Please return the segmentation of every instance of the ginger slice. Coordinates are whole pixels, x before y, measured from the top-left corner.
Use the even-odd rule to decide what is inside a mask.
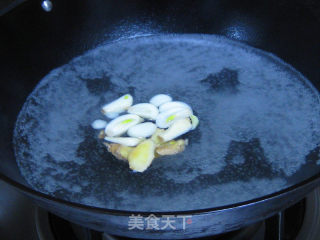
[[[172,140],[168,142],[166,142],[162,144],[156,148],[156,153],[163,156],[166,155],[174,155],[179,153],[185,150],[185,148],[188,143],[188,141],[186,140],[181,139],[177,140]]]
[[[106,143],[102,143],[106,146],[107,146],[109,152],[113,154],[117,159],[127,161],[130,153],[134,148],[135,147],[130,147],[119,144],[113,143],[110,144]]]
[[[155,147],[155,143],[151,140],[149,139],[142,142],[131,151],[128,156],[129,166],[132,170],[134,170],[138,172],[142,172],[146,170],[151,164],[155,156],[154,157]]]

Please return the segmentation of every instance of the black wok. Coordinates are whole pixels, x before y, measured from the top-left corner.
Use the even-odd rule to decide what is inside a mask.
[[[88,3],[58,2],[51,13],[43,13],[37,3],[30,1],[4,16],[1,55],[3,71],[1,109],[2,113],[1,178],[33,198],[40,205],[58,215],[90,228],[115,234],[145,238],[190,238],[230,231],[270,216],[300,199],[319,183],[317,119],[318,115],[318,92],[313,87],[319,88],[319,18],[315,5],[304,3],[281,3],[247,2],[243,7],[234,2],[180,2],[169,3],[123,2],[117,6],[113,3],[96,1]],[[91,120],[98,117],[98,109],[101,104],[129,91],[139,103],[159,92],[169,92],[173,97],[190,103],[200,117],[201,123],[199,129],[189,134],[190,145],[184,153],[170,158],[159,159],[144,173],[139,175],[131,173],[126,165],[111,158],[101,144],[95,139],[93,130],[88,127]],[[255,85],[250,83],[254,68],[263,69],[276,69],[272,76],[280,71],[279,82],[262,74],[271,83],[265,97],[259,100],[259,93],[251,97],[249,102],[259,103],[253,111],[258,111],[264,103],[276,98],[275,105],[268,104],[266,111],[277,115],[264,117],[258,112],[241,118],[246,124],[239,124],[242,129],[259,129],[258,116],[269,125],[268,131],[283,134],[288,126],[295,126],[286,131],[303,131],[302,125],[310,118],[312,129],[306,127],[304,134],[292,134],[288,137],[300,138],[279,147],[275,137],[275,147],[270,149],[272,136],[267,139],[254,132],[244,139],[242,135],[225,139],[219,133],[223,127],[207,129],[213,116],[205,113],[218,114],[215,118],[228,125],[233,116],[222,118],[225,109],[238,110],[242,106],[244,98],[238,98],[244,90],[262,86],[257,78]],[[152,213],[157,216],[174,215],[177,229],[150,230],[128,229],[129,216],[141,214],[147,217]],[[313,86],[298,72],[275,56],[222,37],[203,35],[162,35],[169,33],[206,33],[223,35],[273,53],[292,65],[310,80]],[[293,76],[301,91],[294,92],[288,83],[281,96],[272,93],[272,88],[281,82],[288,75]],[[75,132],[75,149],[66,147],[69,137],[58,132],[65,131]],[[193,220],[184,228],[182,215],[186,215]],[[298,121],[296,125],[291,123],[289,118],[277,118],[282,114]],[[39,132],[46,132],[46,123],[48,127],[48,137],[40,138]],[[12,136],[15,121],[22,107],[16,126],[14,140]],[[261,65],[257,56],[269,60]],[[44,79],[27,99],[33,88],[44,77]],[[236,126],[230,125],[230,129],[240,127],[236,118]],[[47,75],[49,71],[63,65],[59,69]],[[54,123],[58,134],[52,133]],[[95,48],[99,51],[84,53]],[[302,101],[295,100],[297,93]],[[309,89],[308,98],[304,89]],[[181,49],[188,49],[184,55]],[[149,85],[143,79],[150,79]]]

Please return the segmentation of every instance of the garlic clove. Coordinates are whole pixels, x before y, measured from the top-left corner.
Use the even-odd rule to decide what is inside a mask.
[[[192,115],[192,110],[188,108],[174,108],[160,113],[157,118],[156,121],[157,126],[160,128],[166,128],[170,126],[175,121],[179,119],[188,117]]]
[[[132,105],[133,101],[133,99],[131,95],[130,94],[126,94],[115,100],[107,104],[102,107],[101,112],[107,116],[115,116],[114,114],[118,114],[125,111],[126,110]],[[110,117],[112,118],[114,117]]]
[[[103,115],[105,115],[105,116],[111,119],[113,119],[119,116],[119,112],[110,112]]]
[[[129,154],[133,149],[133,147],[125,146],[120,144],[112,143],[111,144],[107,143],[103,143],[108,149],[109,152],[114,155],[117,159],[122,160],[123,160],[127,161],[128,159]]]
[[[193,115],[190,116],[190,117],[192,125],[191,131],[192,130],[193,130],[198,126],[199,122],[199,120],[197,116]]]
[[[172,100],[172,98],[168,95],[163,94],[160,94],[153,96],[150,100],[149,102],[155,106],[157,107],[165,103],[173,101]]]
[[[103,139],[109,142],[117,143],[122,145],[132,147],[137,145],[144,139],[139,138],[127,137],[106,137]]]
[[[158,108],[153,105],[149,103],[142,103],[138,104],[131,106],[128,110],[129,113],[138,115],[138,116],[152,120],[155,120],[158,115],[159,111]]]
[[[141,138],[145,138],[149,137],[155,132],[157,128],[155,124],[150,122],[144,122],[146,123],[141,123],[136,125],[129,128],[127,132],[128,136],[132,137]]]
[[[106,135],[110,137],[112,137],[119,136],[123,134],[131,127],[143,121],[144,120],[137,115],[131,114],[126,114],[114,119],[106,126],[105,131]]]
[[[169,128],[160,134],[159,133],[159,138],[164,142],[166,142],[174,139],[186,133],[190,130],[191,130],[192,126],[191,122],[189,118],[184,118],[174,121],[173,123]]]
[[[131,151],[128,157],[129,165],[129,167],[133,170],[138,172],[142,172],[146,170],[151,164],[154,158],[155,144],[152,140],[149,139],[142,142]]]
[[[192,108],[187,104],[183,102],[178,101],[174,101],[172,102],[168,102],[161,105],[160,105],[159,109],[160,113],[174,108],[187,108],[191,110],[192,112]]]
[[[104,129],[106,127],[107,123],[107,122],[103,120],[98,119],[94,121],[93,121],[91,125],[93,127],[91,128],[98,129]]]

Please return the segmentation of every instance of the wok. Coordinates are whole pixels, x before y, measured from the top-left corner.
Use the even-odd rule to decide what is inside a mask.
[[[2,17],[2,55],[1,147],[2,159],[1,178],[34,199],[37,204],[62,217],[90,228],[118,235],[156,239],[191,238],[231,231],[270,216],[301,199],[319,183],[318,113],[319,63],[319,20],[315,3],[247,2],[242,6],[232,1],[173,2],[149,3],[144,1],[115,3],[98,1],[80,3],[56,1],[52,13],[42,12],[37,2],[30,1]],[[189,102],[201,119],[199,129],[187,135],[191,143],[184,153],[168,158],[158,159],[144,174],[132,174],[126,165],[113,159],[95,138],[93,130],[88,126],[98,115],[101,104],[129,91],[137,102],[145,101],[160,91],[168,92],[176,99]],[[131,214],[148,217],[153,213],[164,221],[168,214],[175,219],[176,229],[147,230],[127,229]],[[179,34],[181,33],[203,33],[224,35],[237,41],[214,35]],[[272,52],[293,66],[288,65],[275,56],[247,45]],[[189,217],[193,222],[183,224]],[[313,86],[303,76],[309,79]]]

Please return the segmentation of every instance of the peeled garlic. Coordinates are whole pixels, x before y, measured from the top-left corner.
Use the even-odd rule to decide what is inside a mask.
[[[113,144],[104,143],[105,146],[107,146],[109,152],[113,154],[117,159],[124,160],[128,160],[129,153],[133,150],[133,147],[126,146],[120,145],[122,144],[118,144],[112,143]]]
[[[164,155],[174,155],[183,151],[184,151],[185,147],[186,146],[188,141],[186,140],[181,139],[177,140],[172,140],[168,142],[166,142],[162,144],[156,148],[156,153],[163,156]]]
[[[165,103],[173,101],[171,100],[173,99],[169,96],[164,94],[159,94],[157,95],[156,95],[150,99],[150,103],[157,107]]]
[[[192,125],[189,118],[185,118],[181,119],[174,121],[172,125],[166,130],[163,133],[159,134],[159,138],[164,142],[166,142],[172,140],[177,137],[184,134],[190,130],[191,130],[192,126]]]
[[[156,121],[157,126],[160,128],[166,128],[170,126],[173,122],[179,119],[188,117],[192,115],[192,110],[188,108],[174,108],[160,113],[157,118]]]
[[[154,123],[149,122],[145,122],[145,123],[138,124],[134,126],[130,127],[127,133],[130,137],[143,138],[149,137],[150,136],[155,132],[157,127],[156,126]]]
[[[93,127],[91,128],[98,129],[102,129],[106,127],[107,123],[107,122],[103,120],[98,119],[94,121],[93,121],[91,125]]]
[[[183,102],[177,101],[172,101],[174,102],[169,102],[162,104],[159,108],[160,113],[174,108],[187,108],[191,110],[192,112],[192,108],[187,104]]]
[[[101,112],[107,116],[111,116],[111,118],[115,117],[115,114],[118,114],[124,111],[129,108],[132,104],[133,103],[133,99],[131,95],[129,94],[127,94],[103,106]]]
[[[105,116],[111,119],[113,119],[119,116],[119,112],[109,112],[111,113],[106,113]]]
[[[125,146],[129,146],[132,147],[137,145],[144,139],[139,138],[127,137],[105,137],[104,139],[107,141],[120,144]]]
[[[112,137],[119,136],[123,134],[131,127],[143,121],[143,119],[136,115],[132,114],[125,114],[113,120],[106,126],[105,131],[106,135],[110,137]]]
[[[139,104],[138,104],[131,106],[128,110],[129,113],[138,115],[138,116],[152,120],[155,120],[159,112],[158,108],[153,105],[149,103],[141,103]]]
[[[142,142],[130,152],[129,157],[128,155],[129,167],[133,170],[134,170],[138,172],[142,172],[146,170],[151,164],[154,158],[155,144],[152,140],[149,139]]]
[[[198,126],[199,122],[199,120],[197,116],[193,115],[190,116],[190,117],[192,125],[191,131],[192,130],[193,130]]]

